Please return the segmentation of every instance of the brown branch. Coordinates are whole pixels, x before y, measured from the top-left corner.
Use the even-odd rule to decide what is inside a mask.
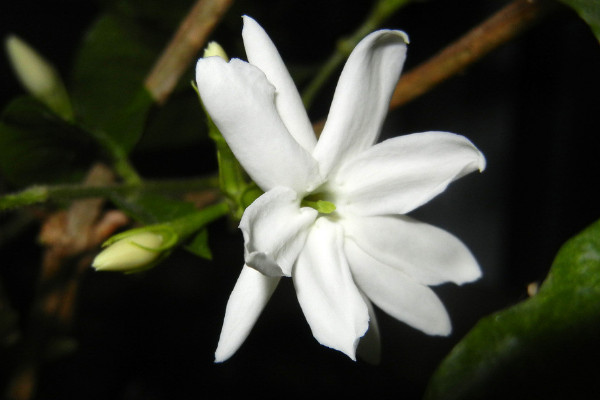
[[[554,8],[556,2],[548,0],[515,0],[425,62],[402,76],[391,99],[390,110],[405,104],[427,92],[437,85],[480,59],[495,48],[519,35]]]
[[[465,69],[469,65],[474,63],[502,44],[516,37],[544,16],[556,6],[556,2],[551,0],[515,0],[438,53],[427,61],[401,76],[390,103],[390,109],[395,109],[409,102],[426,93],[445,80]],[[312,125],[317,137],[322,132],[326,120],[319,120]]]
[[[164,103],[175,87],[179,79],[205,44],[208,37],[231,5],[234,0],[198,0],[193,6],[166,48],[147,77],[144,85],[149,91],[154,99],[160,104]]]

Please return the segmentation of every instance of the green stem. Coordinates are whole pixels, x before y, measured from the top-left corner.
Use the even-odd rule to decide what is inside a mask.
[[[340,40],[335,51],[326,62],[304,91],[302,97],[305,107],[309,108],[317,94],[328,79],[346,59],[350,54],[356,45],[368,34],[379,27],[383,22],[387,18],[395,12],[413,0],[378,0],[371,12],[361,26],[353,33],[348,37]]]
[[[192,214],[187,214],[185,217],[177,219],[168,223],[177,233],[181,239],[185,239],[192,234],[215,220],[228,214],[229,210],[229,207],[227,203],[223,201],[206,207]]]
[[[142,180],[138,173],[130,162],[128,157],[124,150],[110,137],[103,132],[95,130],[91,130],[97,141],[108,154],[112,160],[112,165],[116,173],[128,184],[141,184]]]
[[[29,205],[42,203],[53,200],[70,200],[93,197],[107,197],[114,194],[126,195],[137,192],[158,192],[183,193],[196,190],[215,189],[219,187],[218,178],[213,176],[201,178],[184,180],[154,181],[147,181],[132,183],[114,184],[103,186],[88,186],[77,184],[34,186],[30,187],[19,192],[0,196],[0,211],[7,210],[18,207]]]

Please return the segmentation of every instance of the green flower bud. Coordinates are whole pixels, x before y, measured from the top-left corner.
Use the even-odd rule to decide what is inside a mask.
[[[161,233],[148,231],[133,230],[125,233],[132,233],[123,237],[119,234],[107,242],[108,246],[103,251],[97,255],[92,264],[96,270],[109,271],[134,272],[151,267],[161,256],[164,250],[165,238]]]
[[[53,66],[30,46],[24,41],[15,35],[11,35],[6,40],[6,49],[8,56],[16,75],[23,86],[30,94],[48,107],[64,119],[68,121],[73,121],[73,113],[69,98],[65,87],[59,75]]]
[[[229,60],[227,55],[225,51],[218,43],[213,41],[209,43],[205,49],[203,54],[203,58],[205,58],[213,56],[217,56],[227,61]]]

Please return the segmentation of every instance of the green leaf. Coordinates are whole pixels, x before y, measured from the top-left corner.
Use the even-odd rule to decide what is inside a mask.
[[[600,232],[600,220],[565,244],[558,253],[547,278],[536,295],[521,303],[482,319],[452,351],[432,376],[425,399],[512,398],[568,398],[575,394],[599,392],[596,384],[597,358],[600,354]]]
[[[90,135],[79,128],[64,121],[45,106],[31,97],[21,97],[12,101],[4,110],[0,119],[0,170],[9,182],[16,185],[28,185],[38,183],[70,182],[79,180],[83,175],[97,155],[97,149]]]
[[[212,260],[212,253],[209,246],[208,239],[208,231],[206,228],[199,231],[193,238],[185,247],[185,249],[198,256],[205,259]]]
[[[167,148],[170,149],[197,145],[203,142],[207,142],[208,136],[203,114],[199,106],[197,96],[189,84],[185,89],[176,93],[170,97],[168,102],[160,107],[153,110],[148,119],[144,135],[136,148],[136,152],[159,150]]]
[[[144,88],[143,81],[158,54],[162,40],[150,30],[141,26],[134,19],[114,15],[106,14],[95,23],[85,38],[76,59],[72,76],[72,96],[77,118],[89,129],[101,132],[111,138],[113,142],[127,152],[131,150],[141,136],[148,112],[153,103],[149,93]]]
[[[600,41],[600,1],[596,0],[558,0],[574,9],[585,22],[589,25],[597,39]]]

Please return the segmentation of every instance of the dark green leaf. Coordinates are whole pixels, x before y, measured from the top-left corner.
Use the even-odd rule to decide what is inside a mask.
[[[185,246],[185,249],[200,257],[205,259],[212,260],[212,253],[209,246],[208,239],[208,231],[206,228],[199,231],[193,238],[190,243]]]
[[[14,100],[3,111],[0,121],[0,170],[7,180],[16,185],[26,185],[38,183],[49,183],[75,181],[81,178],[97,155],[97,151],[94,143],[89,134],[76,127],[65,122],[42,104],[30,97],[22,97]]]
[[[596,38],[600,41],[600,1],[596,0],[559,0],[563,3],[571,7],[578,13],[581,18],[585,20],[595,34]]]
[[[141,136],[147,113],[153,102],[148,92],[144,89],[143,81],[158,54],[162,41],[152,31],[141,26],[133,19],[107,14],[100,18],[88,33],[77,56],[72,76],[73,82],[72,96],[77,118],[89,129],[100,131],[107,135],[126,152],[130,151]]]
[[[170,97],[168,102],[160,108],[155,108],[149,117],[144,135],[135,151],[159,150],[166,148],[180,148],[186,146],[190,146],[197,145],[207,140],[207,134],[206,123],[202,109],[200,105],[196,94],[189,84],[187,88]]]
[[[600,234],[600,220],[561,247],[548,276],[538,293],[529,299],[508,309],[482,319],[454,349],[442,363],[431,379],[426,396],[427,399],[512,398],[571,398],[575,395],[599,394],[597,386],[597,358],[600,354]]]

